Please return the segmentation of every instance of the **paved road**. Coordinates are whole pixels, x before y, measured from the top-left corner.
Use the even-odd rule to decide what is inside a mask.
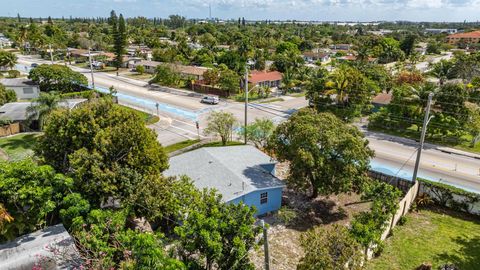
[[[474,158],[453,154],[445,153],[434,148],[426,147],[422,152],[420,167],[418,176],[422,178],[432,179],[470,190],[480,192],[480,160]],[[371,148],[375,150],[375,157],[371,164],[372,168],[383,172],[389,174],[397,175],[402,178],[411,179],[413,174],[413,170],[415,163],[417,146],[387,139],[383,136],[379,134],[374,135],[370,134],[368,138]]]
[[[168,107],[160,109],[161,121],[151,126],[157,132],[159,141],[164,145],[168,145],[188,139],[195,139],[199,137],[204,138],[203,130],[207,123],[208,112],[212,110],[222,110],[232,112],[242,125],[244,117],[244,103],[222,101],[219,105],[205,105],[200,103],[198,97],[190,96],[181,92],[173,93],[154,91],[144,82],[99,72],[94,75],[96,84],[105,88],[113,85],[120,94],[133,98],[120,98],[121,103],[152,113],[156,113],[155,103],[160,103]],[[444,182],[471,190],[480,192],[480,159],[473,158],[455,154],[447,154],[439,147],[428,145],[423,153],[419,176]],[[376,156],[372,161],[372,167],[388,173],[411,179],[415,157],[414,153],[416,144],[405,140],[381,134],[367,132],[367,138],[370,142],[370,146],[375,150]],[[252,122],[256,118],[267,118],[279,123],[288,118],[291,113],[300,108],[307,106],[307,102],[304,97],[283,97],[283,101],[261,104],[252,102],[248,109],[248,123]],[[38,60],[25,59],[21,57],[19,62],[28,64],[32,62],[42,63]],[[197,132],[195,121],[199,122],[200,128]],[[87,71],[74,67],[74,69],[83,72]],[[85,74],[89,78],[89,74]]]

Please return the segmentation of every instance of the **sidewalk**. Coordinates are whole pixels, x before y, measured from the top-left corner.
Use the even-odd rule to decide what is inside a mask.
[[[366,122],[361,123],[355,122],[354,125],[358,127],[365,135],[367,138],[369,137],[396,142],[411,146],[417,146],[418,148],[419,142],[412,139],[401,137],[396,136],[383,133],[370,131],[366,129]],[[446,153],[458,155],[462,156],[476,159],[480,159],[480,154],[473,153],[445,146],[438,145],[426,142],[424,144],[424,149],[432,149]]]

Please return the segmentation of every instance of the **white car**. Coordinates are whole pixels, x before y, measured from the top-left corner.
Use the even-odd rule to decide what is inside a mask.
[[[213,104],[214,105],[219,103],[219,98],[218,96],[208,95],[209,96],[205,96],[201,99],[201,103]]]

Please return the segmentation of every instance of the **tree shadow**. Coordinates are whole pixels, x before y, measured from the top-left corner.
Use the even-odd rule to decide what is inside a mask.
[[[465,270],[471,269],[472,270],[480,269],[480,237],[477,237],[469,239],[462,236],[452,239],[452,242],[456,244],[461,246],[459,250],[453,254],[444,252],[435,256],[435,260],[451,263],[460,269]]]
[[[22,149],[28,149],[33,148],[34,145],[36,141],[36,136],[37,138],[38,134],[27,134],[27,135],[8,138],[5,142],[0,144],[1,148],[7,148],[13,151],[15,150]]]

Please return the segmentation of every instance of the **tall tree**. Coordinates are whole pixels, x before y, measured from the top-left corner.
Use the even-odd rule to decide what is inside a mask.
[[[204,131],[206,135],[214,134],[220,137],[223,145],[226,145],[229,140],[230,142],[233,132],[233,128],[237,121],[232,113],[220,111],[220,112],[213,111],[208,117],[207,121],[208,121],[207,127]]]
[[[114,36],[114,41],[115,61],[115,65],[117,69],[118,70],[123,64],[123,57],[125,53],[125,49],[127,42],[127,32],[125,20],[122,14],[121,13],[118,19],[118,28],[116,32],[116,36]]]
[[[131,194],[146,177],[157,176],[168,167],[166,154],[157,140],[154,131],[148,129],[138,115],[107,100],[103,99],[89,102],[73,110],[63,109],[56,110],[51,113],[44,127],[44,134],[37,143],[36,153],[44,162],[51,165],[59,171],[66,173],[74,178],[76,189],[87,197],[91,203],[98,206],[109,197],[122,199]]]
[[[274,152],[279,161],[289,161],[290,172],[286,182],[292,187],[304,191],[311,190],[312,198],[316,197],[320,194],[328,194],[346,192],[359,189],[367,177],[367,171],[369,167],[369,162],[374,153],[368,146],[368,141],[364,140],[364,135],[355,127],[349,126],[330,113],[319,113],[311,109],[305,109],[296,113],[287,121],[277,127],[268,144],[268,149]]]

